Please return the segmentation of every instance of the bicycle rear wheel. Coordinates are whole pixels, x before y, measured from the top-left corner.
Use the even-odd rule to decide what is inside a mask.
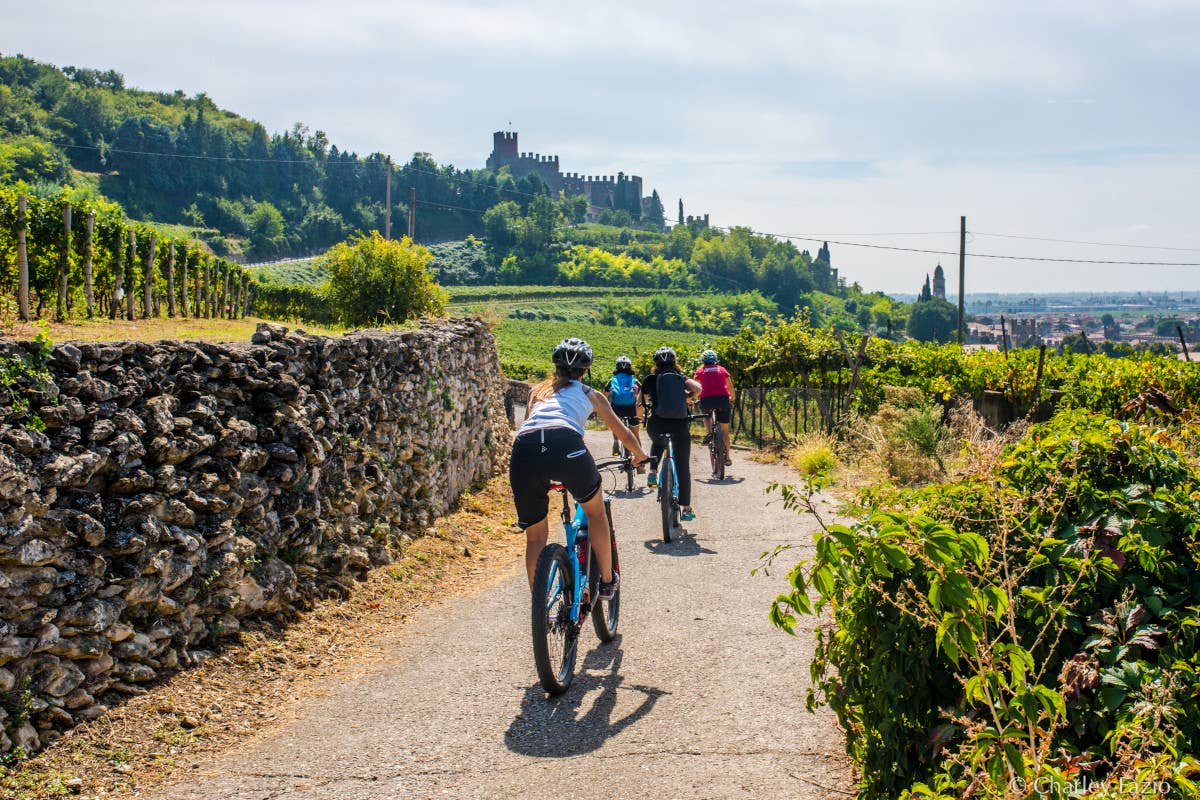
[[[724,433],[719,423],[715,423],[713,427],[713,432],[712,445],[710,450],[714,466],[713,475],[718,480],[725,480],[727,444],[724,439]]]
[[[626,491],[630,493],[634,492],[634,474],[635,470],[632,466],[632,461],[625,469],[626,479]],[[623,455],[626,460],[631,459],[632,455],[627,447],[623,449]]]
[[[575,590],[571,556],[562,545],[553,542],[541,551],[535,572],[532,595],[532,639],[535,664],[541,685],[551,696],[565,692],[572,682],[577,651],[578,629],[571,617]]]
[[[663,466],[661,470],[659,484],[659,495],[661,511],[663,540],[669,543],[672,539],[672,534],[675,522],[674,515],[674,501],[673,492],[675,477],[671,461],[664,455]]]

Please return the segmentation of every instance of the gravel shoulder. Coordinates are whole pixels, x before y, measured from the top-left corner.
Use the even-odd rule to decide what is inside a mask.
[[[694,498],[699,517],[679,541],[662,543],[653,495],[647,490],[616,496],[614,514],[623,567],[621,636],[603,647],[586,628],[574,686],[560,698],[546,699],[537,683],[529,644],[528,591],[523,574],[513,574],[492,586],[424,608],[403,626],[403,636],[381,636],[384,656],[338,677],[234,751],[213,756],[153,796],[162,800],[317,798],[527,797],[533,792],[564,797],[847,797],[854,792],[835,717],[825,710],[812,715],[803,708],[813,644],[805,629],[794,639],[770,627],[766,614],[771,599],[785,587],[783,568],[751,576],[761,553],[785,542],[801,545],[784,556],[789,562],[807,554],[812,525],[763,493],[768,483],[792,479],[786,468],[739,458],[725,483],[708,482],[699,452],[693,452]],[[588,433],[590,447],[601,458],[610,440],[606,433]]]

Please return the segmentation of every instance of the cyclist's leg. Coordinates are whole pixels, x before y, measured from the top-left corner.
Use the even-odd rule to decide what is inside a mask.
[[[604,511],[603,492],[598,490],[591,498],[581,504],[588,519],[589,533],[589,541],[601,574],[601,580],[605,582],[612,582],[612,556],[607,516]]]
[[[560,468],[561,482],[583,508],[588,519],[589,537],[604,582],[612,582],[612,569],[610,539],[607,520],[603,505],[603,483],[592,456],[587,450],[581,437],[576,437],[571,440],[575,443],[566,455]]]
[[[545,473],[545,459],[541,451],[542,441],[539,434],[531,433],[517,437],[513,444],[509,467],[510,481],[517,513],[518,526],[526,532],[526,561],[528,577],[531,587],[538,558],[547,541],[548,535],[548,502],[549,479]]]
[[[548,518],[544,516],[541,521],[533,524],[525,529],[527,539],[525,557],[529,584],[532,589],[535,570],[541,553],[548,541]]]
[[[657,472],[659,462],[665,447],[660,435],[664,432],[662,429],[662,423],[658,420],[652,419],[647,425],[647,431],[650,438],[651,446],[649,455],[650,459],[650,471]]]
[[[680,506],[686,509],[690,509],[691,505],[690,449],[691,445],[687,421],[681,421],[678,425],[678,434],[672,437],[675,450],[675,472],[678,485]]]

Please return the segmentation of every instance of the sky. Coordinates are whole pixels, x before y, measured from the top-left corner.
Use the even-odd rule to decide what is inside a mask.
[[[419,150],[460,167],[482,167],[495,130],[518,130],[521,150],[559,156],[564,172],[642,175],[646,191],[657,188],[672,219],[681,197],[687,214],[710,214],[713,224],[841,242],[944,251],[943,255],[830,244],[834,267],[867,289],[914,292],[940,260],[956,293],[960,216],[967,216],[966,289],[972,291],[1200,290],[1200,266],[1066,264],[984,258],[985,254],[1051,258],[1200,263],[1196,189],[1200,180],[1200,1],[935,2],[742,0],[737,3],[613,0],[586,5],[555,0],[403,2],[300,0],[111,0],[105,3],[0,0],[0,50],[56,64],[119,70],[137,88],[207,94],[219,105],[281,131],[301,121],[342,148],[407,158]],[[1004,238],[998,234],[1129,245],[1124,247]],[[796,241],[815,252],[819,242]]]

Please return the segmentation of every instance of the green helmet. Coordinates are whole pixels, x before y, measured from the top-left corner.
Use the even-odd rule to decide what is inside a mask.
[[[702,362],[709,365],[716,364],[718,361],[717,353],[711,349],[706,349],[702,355]]]

